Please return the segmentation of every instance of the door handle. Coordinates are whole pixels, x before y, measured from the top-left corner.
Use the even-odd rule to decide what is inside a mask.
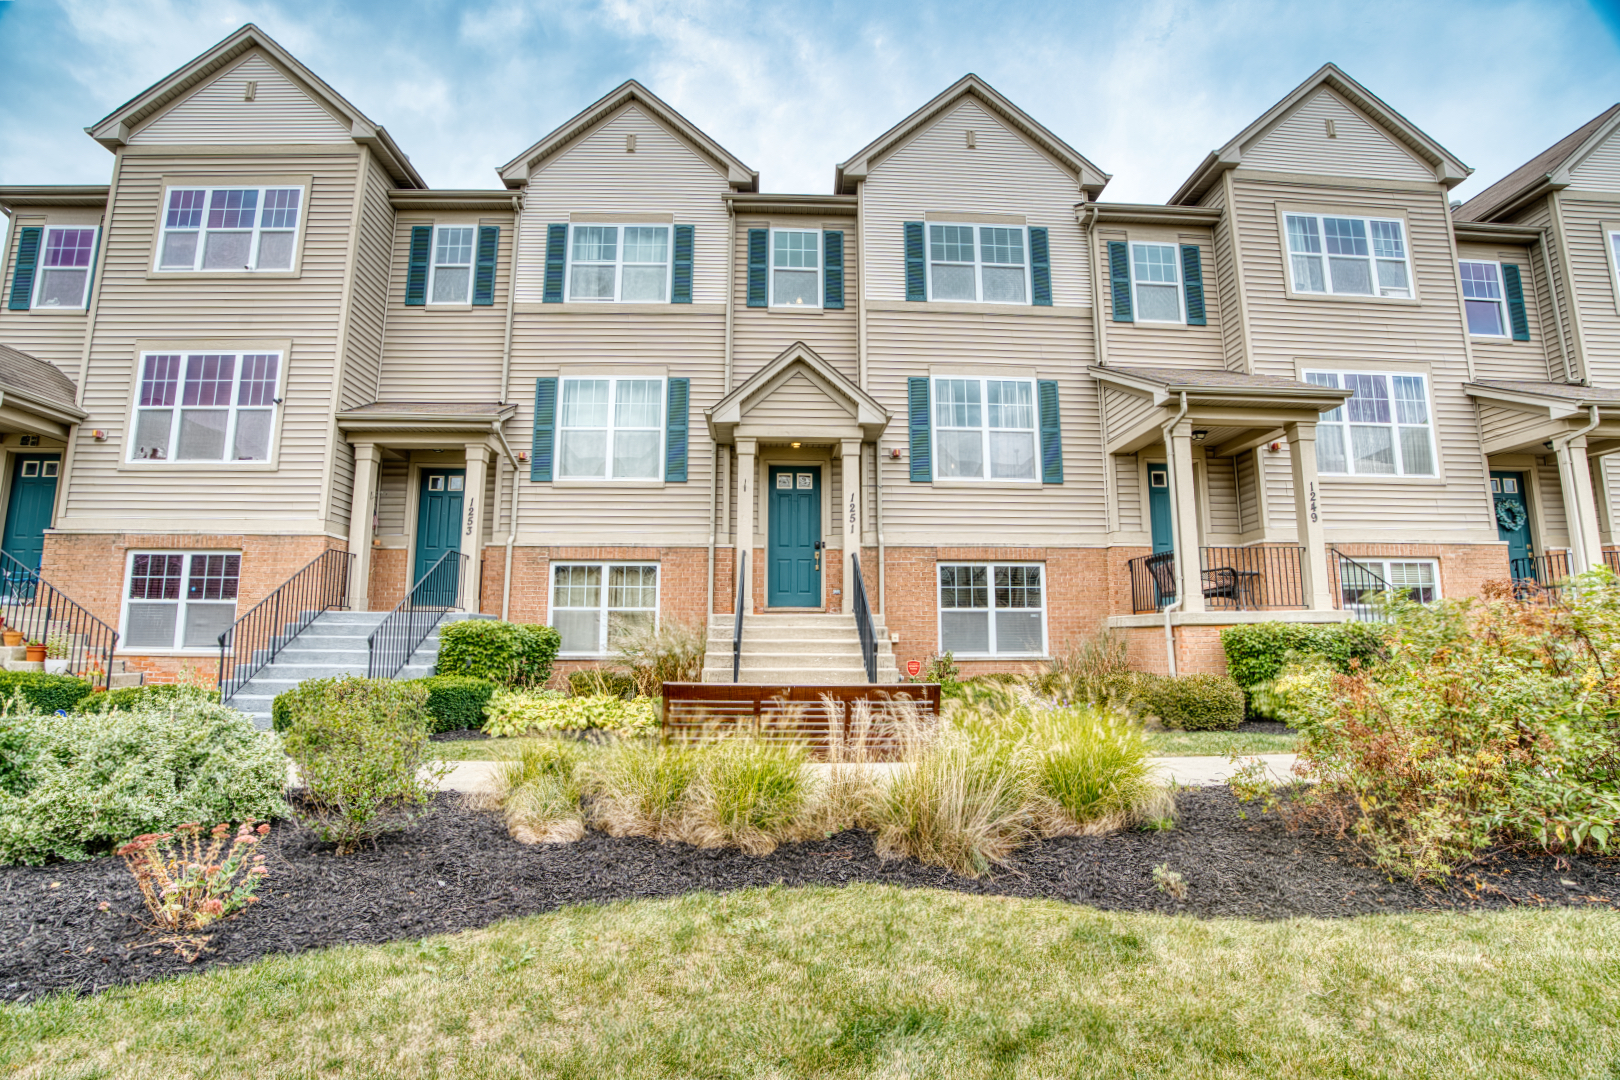
[[[824,545],[822,541],[816,540],[813,544],[815,563],[815,569],[818,573],[821,568],[822,549]]]

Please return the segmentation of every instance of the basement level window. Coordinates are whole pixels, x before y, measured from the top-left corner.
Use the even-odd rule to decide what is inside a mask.
[[[129,650],[218,649],[220,636],[230,629],[235,622],[241,563],[240,552],[180,552],[132,552],[129,557],[121,646]]]
[[[1045,655],[1044,567],[1040,564],[942,564],[938,564],[940,653],[951,652],[958,658],[989,657],[1029,657]]]
[[[609,654],[621,632],[655,627],[658,609],[658,564],[552,564],[553,585],[551,623],[561,637],[559,655],[598,656]]]

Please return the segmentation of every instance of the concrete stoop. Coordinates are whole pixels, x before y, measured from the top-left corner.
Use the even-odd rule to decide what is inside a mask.
[[[744,616],[739,682],[751,684],[814,685],[821,684],[864,684],[868,682],[862,660],[859,634],[853,614],[770,613]],[[708,683],[732,683],[734,615],[715,615],[710,620],[702,681]],[[892,684],[901,680],[882,616],[873,616],[877,642],[877,682]]]
[[[28,661],[26,658],[27,646],[6,647],[0,644],[0,669],[21,672],[46,672],[48,661]],[[125,660],[114,658],[109,675],[109,690],[144,685],[144,673],[140,671],[128,671]]]

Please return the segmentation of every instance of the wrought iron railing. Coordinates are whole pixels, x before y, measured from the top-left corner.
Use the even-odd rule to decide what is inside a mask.
[[[1134,613],[1146,613],[1160,611],[1176,600],[1175,570],[1173,553],[1166,552],[1129,560],[1128,564]]]
[[[445,553],[416,583],[404,599],[387,615],[368,639],[368,676],[372,678],[393,678],[448,612],[459,605],[464,566],[470,557],[451,550]]]
[[[1200,547],[1202,593],[1207,610],[1264,610],[1309,608],[1309,600],[1304,590],[1303,564],[1307,551],[1303,546],[1266,544],[1242,547]]]
[[[0,551],[0,616],[5,628],[21,632],[29,643],[46,645],[48,660],[65,660],[62,673],[75,675],[106,686],[104,677],[111,672],[118,633],[42,578],[38,571],[4,551]]]
[[[740,683],[740,663],[745,601],[747,594],[747,559],[748,553],[745,551],[740,554],[738,561],[738,586],[735,610],[733,645],[733,683]]]
[[[858,552],[851,555],[853,597],[852,605],[862,652],[863,661],[869,683],[877,682],[876,645],[875,629],[864,585]]]
[[[1386,609],[1379,599],[1390,594],[1393,588],[1378,572],[1335,549],[1330,547],[1328,553],[1335,607],[1351,614],[1357,622],[1387,622]]]
[[[1514,583],[1524,583],[1548,588],[1558,586],[1570,576],[1569,556],[1567,552],[1560,551],[1510,560],[1510,576]]]
[[[1603,554],[1603,561],[1606,567],[1613,573],[1620,574],[1620,550],[1612,549],[1604,549]]]
[[[327,549],[239,618],[218,639],[220,652],[218,678],[222,701],[228,701],[256,674],[275,659],[284,648],[326,610],[346,610],[353,554],[337,549]]]

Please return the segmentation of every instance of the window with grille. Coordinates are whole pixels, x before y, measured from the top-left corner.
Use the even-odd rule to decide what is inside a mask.
[[[282,358],[278,352],[262,353],[142,353],[129,461],[252,462],[270,459]]]
[[[659,480],[663,475],[663,462],[665,382],[658,378],[569,378],[561,379],[558,421],[558,476],[563,479]]]
[[[1005,480],[1037,481],[1036,456],[1036,396],[1032,379],[966,378],[935,378],[934,383],[934,479]]]
[[[229,630],[235,621],[241,556],[233,552],[164,552],[133,552],[129,557],[121,647],[131,649],[217,649],[220,635]]]
[[[561,637],[560,654],[604,656],[612,650],[617,633],[633,627],[655,626],[658,608],[658,564],[553,564],[551,623]]]
[[[940,652],[951,652],[958,657],[993,656],[1040,656],[1045,654],[1044,567],[1040,564],[938,564]]]
[[[302,188],[198,188],[167,188],[165,198],[156,269],[163,271],[241,272],[292,269],[304,193]]]
[[[770,305],[774,307],[820,308],[822,303],[822,283],[820,249],[822,233],[812,230],[772,230],[771,237]]]
[[[571,225],[568,249],[567,300],[574,302],[664,303],[670,300],[670,225]]]
[[[1430,476],[1438,474],[1426,377],[1392,373],[1307,371],[1304,379],[1311,384],[1352,389],[1355,395],[1339,407],[1322,415],[1317,424],[1316,454],[1320,474]]]
[[[937,301],[966,301],[1013,304],[1029,304],[1029,267],[1025,227],[928,223],[928,261],[929,299]]]
[[[1402,220],[1323,215],[1285,214],[1290,270],[1294,292],[1393,298],[1412,297],[1410,261]]]
[[[53,227],[46,230],[44,243],[39,262],[32,305],[34,309],[83,309],[86,303],[94,259],[97,231],[94,227]]]

